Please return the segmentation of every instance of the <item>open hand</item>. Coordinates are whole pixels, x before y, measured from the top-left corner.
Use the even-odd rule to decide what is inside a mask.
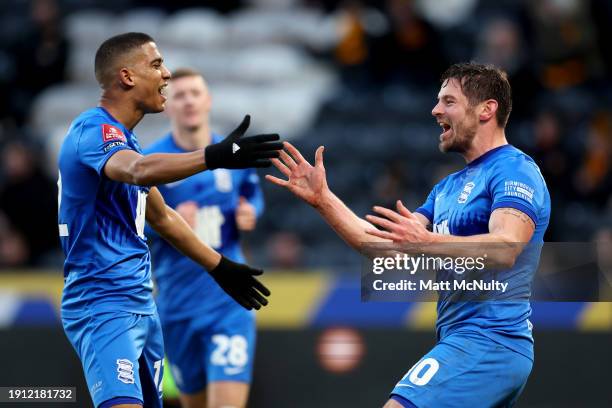
[[[256,277],[263,274],[262,270],[253,268],[244,264],[234,262],[223,256],[222,255],[219,264],[209,272],[221,288],[238,303],[248,310],[254,309],[259,310],[262,306],[266,306],[269,303],[267,297],[271,294],[270,290],[261,283]]]
[[[283,143],[285,150],[280,150],[280,159],[271,159],[273,165],[289,179],[285,180],[269,175],[265,175],[266,179],[273,183],[286,188],[294,194],[305,201],[309,204],[316,207],[320,202],[322,196],[328,189],[325,170],[323,163],[323,146],[318,147],[315,154],[315,166],[308,163],[297,149],[287,141]]]
[[[282,145],[279,141],[279,134],[265,134],[245,137],[244,135],[250,124],[250,116],[246,115],[240,125],[235,129],[224,139],[218,143],[207,146],[205,150],[205,162],[208,170],[212,170],[216,168],[238,169],[254,167],[269,167],[271,158],[279,157],[279,150],[282,149]]]
[[[383,228],[383,230],[372,228],[367,229],[366,233],[371,235],[392,241],[396,243],[428,243],[432,241],[432,233],[428,231],[415,215],[406,208],[399,199],[396,204],[397,212],[383,207],[375,206],[372,209],[381,216],[370,215],[366,215],[366,219],[371,223],[379,227]]]

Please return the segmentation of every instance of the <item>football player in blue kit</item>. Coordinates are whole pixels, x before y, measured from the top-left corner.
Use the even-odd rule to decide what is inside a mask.
[[[441,152],[456,152],[463,156],[467,164],[464,169],[445,178],[435,186],[422,206],[411,212],[398,200],[396,210],[374,207],[376,214],[360,219],[328,189],[323,162],[323,146],[316,150],[314,167],[310,165],[293,146],[286,142],[280,160],[273,158],[273,163],[289,180],[266,176],[273,183],[285,187],[314,207],[340,236],[355,249],[366,251],[364,244],[374,242],[391,242],[401,244],[416,244],[424,253],[440,251],[439,243],[453,244],[474,243],[506,246],[506,251],[492,251],[492,263],[508,267],[506,278],[512,286],[520,289],[516,301],[451,301],[452,291],[441,292],[438,301],[437,344],[407,372],[392,391],[385,408],[414,407],[512,407],[525,385],[533,364],[533,341],[529,319],[532,310],[528,301],[535,263],[518,262],[527,251],[528,244],[541,245],[550,217],[550,199],[545,182],[532,158],[506,142],[505,128],[511,109],[511,89],[505,73],[495,67],[473,63],[463,63],[452,66],[442,75],[438,101],[431,112],[443,130],[438,140]],[[465,246],[454,245],[468,252],[474,250]]]
[[[262,271],[231,261],[200,240],[182,217],[165,204],[155,185],[174,182],[204,171],[220,168],[266,167],[282,146],[277,135],[243,136],[249,124],[248,116],[234,132],[218,143],[189,153],[143,155],[132,130],[145,114],[163,111],[166,99],[165,90],[170,74],[153,39],[144,33],[126,33],[108,39],[98,48],[95,59],[95,73],[102,90],[99,106],[85,111],[72,122],[59,153],[59,234],[66,258],[64,266],[64,286],[61,309],[64,330],[81,361],[91,397],[96,407],[160,407],[164,350],[160,323],[153,299],[149,252],[144,235],[145,221],[161,236],[204,268],[226,292],[247,309],[257,309],[266,304],[269,291],[256,278]]]
[[[165,347],[173,376],[180,392],[181,403],[184,408],[227,407],[239,408],[246,405],[251,378],[255,344],[255,315],[244,309],[218,287],[212,278],[202,271],[202,267],[180,253],[168,243],[152,234],[150,244],[154,275],[157,291],[156,301],[162,325]],[[263,199],[258,176],[254,169],[225,170],[217,169],[210,172],[203,172],[177,182],[158,186],[164,200],[182,216],[202,240],[233,261],[244,262],[239,240],[240,232],[254,229],[257,217],[263,211]],[[168,89],[168,100],[166,111],[172,122],[172,131],[146,149],[144,153],[183,153],[205,148],[210,144],[217,142],[223,138],[211,132],[209,122],[211,99],[207,84],[201,74],[191,69],[183,68],[173,72]]]

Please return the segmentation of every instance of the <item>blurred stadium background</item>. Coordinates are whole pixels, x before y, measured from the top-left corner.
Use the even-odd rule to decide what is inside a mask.
[[[439,86],[438,77],[449,63],[467,60],[495,63],[508,71],[514,92],[514,107],[507,132],[510,142],[532,155],[541,167],[552,195],[553,211],[547,241],[612,242],[612,46],[612,2],[605,0],[394,0],[384,1],[266,0],[167,1],[157,0],[4,0],[0,2],[0,312],[0,385],[78,385],[81,407],[89,406],[78,361],[61,331],[58,312],[62,283],[62,257],[57,236],[56,210],[56,153],[71,120],[81,111],[97,103],[98,90],[93,77],[93,54],[104,39],[124,31],[144,31],[155,37],[170,69],[187,65],[201,70],[211,85],[213,130],[225,134],[248,112],[257,131],[277,131],[312,158],[315,147],[324,143],[330,187],[360,215],[365,215],[373,204],[388,205],[400,197],[413,208],[421,203],[436,180],[462,166],[461,158],[437,152],[438,127],[430,114]],[[380,407],[394,384],[434,342],[435,303],[360,303],[359,277],[360,261],[312,210],[275,186],[264,183],[267,207],[256,232],[244,237],[249,260],[269,270],[265,280],[273,290],[272,304],[259,315],[260,336],[251,406],[255,407]],[[612,303],[563,303],[534,303],[536,363],[519,407],[612,407]],[[149,116],[135,129],[144,147],[170,129],[163,114]],[[604,258],[598,268],[610,270],[612,261]]]

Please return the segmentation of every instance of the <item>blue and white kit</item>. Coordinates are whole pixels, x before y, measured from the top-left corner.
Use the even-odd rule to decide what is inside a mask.
[[[103,169],[109,158],[120,150],[127,149],[141,152],[135,136],[103,108],[99,107],[84,112],[72,122],[59,154],[59,234],[65,256],[64,273],[65,282],[61,309],[63,326],[66,334],[81,360],[89,390],[96,407],[103,407],[115,403],[143,403],[148,407],[161,407],[161,392],[163,356],[163,340],[158,316],[152,295],[150,257],[144,234],[146,201],[148,188],[112,181],[105,176]]]
[[[255,345],[255,313],[246,310],[225,293],[202,267],[183,255],[147,228],[149,234],[155,281],[157,291],[156,300],[161,318],[167,355],[177,387],[184,393],[193,394],[205,388],[208,383],[218,381],[235,381],[249,383],[251,379]],[[235,215],[241,196],[255,207],[256,215],[260,215],[263,209],[263,198],[259,185],[259,179],[254,169],[234,170],[217,169],[210,171],[202,172],[180,181],[158,186],[167,204],[175,209],[182,204],[188,203],[195,207],[195,233],[206,243],[233,261],[244,262]],[[184,149],[176,144],[170,133],[144,151],[148,153],[185,153]],[[222,140],[221,136],[212,134],[212,144]]]
[[[528,300],[536,262],[521,262],[520,257],[534,256],[523,251],[505,279],[516,292],[516,301],[451,302],[452,291],[441,292],[437,307],[438,316],[436,327],[438,341],[435,347],[413,366],[392,391],[391,397],[408,407],[509,407],[514,404],[525,385],[533,363],[533,341],[530,322],[531,308]],[[536,228],[529,244],[541,245],[550,217],[550,197],[544,180],[537,166],[531,158],[511,145],[504,145],[489,151],[467,165],[464,169],[445,178],[434,187],[424,204],[415,211],[425,216],[432,223],[434,232],[459,236],[469,236],[489,233],[488,226],[491,213],[498,208],[511,208],[519,210],[531,218]],[[438,271],[446,274],[454,271]]]

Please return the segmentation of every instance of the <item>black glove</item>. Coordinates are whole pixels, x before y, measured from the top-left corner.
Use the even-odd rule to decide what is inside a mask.
[[[271,164],[270,158],[275,158],[279,157],[279,152],[283,147],[282,142],[274,142],[279,140],[279,134],[266,134],[246,137],[242,137],[250,124],[250,115],[246,115],[241,124],[224,139],[221,142],[207,146],[205,150],[205,160],[207,168],[211,170],[217,168],[237,169],[253,167],[269,167]]]
[[[220,262],[214,269],[209,272],[221,288],[237,302],[245,308],[249,310],[254,308],[258,310],[263,306],[268,304],[267,296],[270,296],[271,292],[259,281],[254,277],[263,274],[262,270],[252,268],[246,265],[234,262],[223,256]]]

